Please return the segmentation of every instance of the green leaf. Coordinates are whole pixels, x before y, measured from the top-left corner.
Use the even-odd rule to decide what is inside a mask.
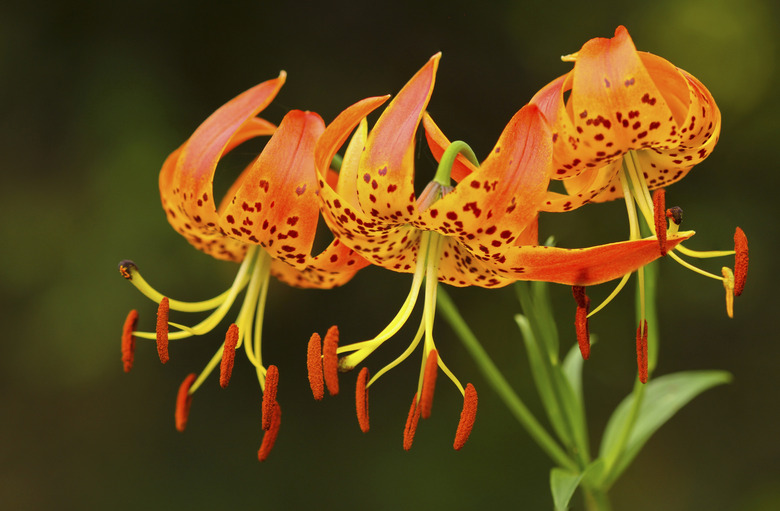
[[[567,511],[569,503],[582,478],[582,474],[578,474],[556,467],[551,470],[550,477],[550,483],[553,500],[556,511]]]
[[[634,398],[633,394],[624,399],[616,409],[608,423],[601,444],[600,457],[608,461],[613,460],[603,482],[603,488],[608,488],[619,476],[635,457],[654,432],[667,421],[680,409],[698,395],[708,389],[731,381],[731,375],[723,371],[688,371],[662,376],[652,380],[646,385],[645,394],[634,426],[622,452],[614,452],[621,443],[620,438],[629,417]]]
[[[566,356],[562,366],[562,370],[572,389],[579,402],[583,404],[582,375],[583,359],[577,344],[574,344]]]

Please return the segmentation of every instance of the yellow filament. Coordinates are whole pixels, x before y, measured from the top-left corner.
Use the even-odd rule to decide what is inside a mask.
[[[669,252],[668,255],[672,257],[676,261],[683,266],[693,271],[702,275],[719,281],[723,281],[723,278],[692,265],[681,258],[673,252]]]

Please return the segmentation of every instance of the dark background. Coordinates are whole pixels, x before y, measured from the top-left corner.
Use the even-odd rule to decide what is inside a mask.
[[[401,450],[403,426],[417,379],[419,353],[371,388],[372,432],[362,435],[354,415],[354,373],[342,377],[342,395],[314,403],[306,382],[304,355],[308,335],[338,322],[346,342],[371,337],[392,317],[406,294],[410,277],[368,268],[344,288],[330,292],[294,290],[272,283],[264,328],[264,359],[281,367],[282,430],[269,461],[259,465],[255,456],[261,439],[258,385],[248,362],[240,357],[229,390],[222,391],[213,378],[196,394],[187,432],[179,435],[172,426],[176,388],[187,373],[200,370],[221,342],[221,332],[172,344],[170,364],[161,367],[152,343],[140,342],[133,372],[123,374],[118,339],[127,310],[139,308],[142,328],[153,329],[156,308],[117,274],[116,262],[132,257],[156,287],[178,299],[203,299],[224,290],[236,268],[195,251],[168,226],[159,204],[156,175],[162,162],[214,109],[248,87],[287,71],[288,83],[264,115],[277,123],[290,108],[312,109],[328,120],[362,97],[396,92],[434,52],[444,52],[430,111],[450,138],[467,140],[482,159],[508,120],[540,87],[571,68],[557,57],[576,51],[590,37],[610,37],[619,23],[627,26],[638,48],[658,54],[698,77],[714,94],[724,117],[721,140],[713,156],[667,191],[667,202],[684,207],[687,227],[697,231],[690,248],[729,248],[736,224],[748,233],[753,261],[745,294],[736,301],[736,319],[726,318],[721,284],[693,274],[666,259],[661,266],[661,351],[658,375],[686,369],[723,369],[734,373],[734,383],[706,392],[659,431],[611,493],[615,510],[766,510],[779,508],[777,277],[769,267],[777,260],[777,79],[778,11],[771,0],[663,0],[630,4],[622,2],[411,2],[110,2],[72,0],[0,7],[0,153],[2,162],[0,298],[3,331],[0,364],[0,499],[6,509],[201,509],[205,508],[322,509],[476,508],[552,509],[548,486],[550,463],[507,412],[441,319],[435,333],[441,353],[463,381],[473,381],[481,395],[475,433],[461,453],[451,447],[462,399],[442,377],[433,417],[421,424],[412,452]],[[628,291],[590,323],[600,340],[586,366],[586,396],[594,446],[613,408],[632,386],[634,374],[632,293]],[[541,411],[532,391],[525,352],[512,320],[517,307],[512,290],[458,290],[452,294],[477,334],[533,410]],[[554,233],[561,246],[576,247],[627,237],[624,205],[609,204],[542,219],[543,235]],[[573,344],[573,303],[568,289],[554,289],[565,345]],[[373,371],[396,353],[414,331],[411,327],[368,362]],[[716,273],[724,262],[704,263]],[[594,291],[594,301],[610,289]]]

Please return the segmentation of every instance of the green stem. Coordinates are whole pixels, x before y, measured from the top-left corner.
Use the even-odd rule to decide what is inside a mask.
[[[586,511],[611,511],[611,505],[607,493],[596,489],[583,487],[583,492]]]
[[[578,466],[564,451],[527,408],[500,372],[462,317],[446,291],[440,287],[437,297],[437,306],[463,343],[479,367],[485,377],[518,421],[551,459],[562,467],[578,472]]]

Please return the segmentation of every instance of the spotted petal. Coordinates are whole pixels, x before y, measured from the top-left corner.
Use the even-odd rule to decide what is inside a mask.
[[[711,95],[699,81],[660,57],[637,51],[626,29],[619,26],[613,39],[596,38],[586,43],[578,54],[573,71],[555,80],[536,94],[531,102],[537,103],[553,125],[554,153],[553,179],[564,179],[569,198],[551,195],[545,211],[559,211],[572,209],[591,201],[599,202],[622,197],[614,163],[630,150],[638,150],[649,188],[662,187],[682,178],[691,168],[709,155],[717,140],[720,128],[720,114]],[[570,90],[571,94],[566,103],[563,95]]]
[[[410,221],[416,216],[414,184],[414,148],[417,129],[432,93],[440,55],[437,54],[408,82],[391,102],[380,117],[368,136],[365,152],[361,160],[357,186],[358,197],[363,210],[375,218],[398,223],[405,223]]]
[[[239,144],[256,136],[272,134],[275,128],[271,123],[254,117],[269,104],[283,84],[286,76],[283,72],[279,78],[264,82],[243,93],[221,107],[199,126],[189,140],[167,158],[160,173],[159,184],[163,207],[172,226],[197,248],[217,258],[238,261],[243,259],[245,248],[242,244],[227,238],[219,226],[212,184],[218,161],[227,152]]]

